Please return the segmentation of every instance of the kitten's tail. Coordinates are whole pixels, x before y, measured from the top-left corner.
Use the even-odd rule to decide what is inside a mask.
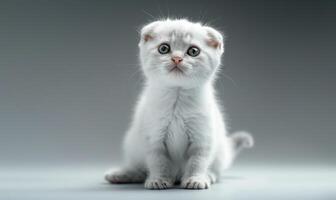
[[[232,141],[232,145],[234,152],[235,155],[237,155],[241,150],[245,148],[249,148],[253,147],[254,143],[254,140],[251,134],[246,132],[240,131],[239,132],[231,133],[233,134],[229,135]]]

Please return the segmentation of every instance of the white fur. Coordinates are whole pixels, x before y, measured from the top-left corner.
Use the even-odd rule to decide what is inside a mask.
[[[224,52],[222,35],[214,29],[198,23],[193,23],[183,19],[179,20],[168,20],[152,22],[141,30],[141,39],[139,44],[141,65],[146,78],[146,82],[136,108],[132,123],[126,135],[124,143],[125,161],[123,168],[113,172],[106,173],[105,178],[112,183],[145,182],[145,187],[149,189],[163,189],[172,187],[174,183],[181,182],[182,188],[197,189],[205,189],[218,180],[222,171],[230,165],[236,153],[243,147],[250,147],[253,143],[252,137],[245,133],[239,133],[232,137],[228,135],[221,110],[216,100],[213,84],[221,61],[221,56]],[[171,60],[171,56],[179,56],[183,58],[180,68],[183,72],[175,71],[168,72],[174,64]],[[193,58],[185,53],[192,44],[199,47],[202,53]],[[168,43],[171,47],[171,52],[167,54],[160,54],[157,47],[162,43]]]

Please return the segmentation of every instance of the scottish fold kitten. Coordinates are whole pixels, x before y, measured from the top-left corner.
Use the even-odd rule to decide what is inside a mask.
[[[143,27],[141,31],[141,38],[139,43],[141,64],[146,80],[142,93],[136,107],[132,123],[126,135],[124,143],[124,165],[120,170],[106,172],[105,179],[111,183],[132,183],[143,182],[146,189],[166,189],[171,187],[176,183],[180,183],[182,188],[191,189],[204,189],[209,188],[211,184],[219,180],[221,173],[232,163],[233,159],[242,148],[247,148],[253,146],[253,138],[247,133],[243,132],[228,134],[221,110],[216,99],[214,87],[214,81],[221,62],[221,57],[224,51],[223,37],[216,29],[197,23],[193,23],[184,19],[171,20],[167,19],[153,22]]]

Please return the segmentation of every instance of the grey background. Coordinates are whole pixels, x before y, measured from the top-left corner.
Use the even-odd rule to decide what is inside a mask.
[[[235,166],[335,166],[336,114],[336,54],[336,1],[178,1],[173,0],[151,1],[47,1],[37,0],[35,1],[0,1],[0,158],[1,166],[14,167],[26,167],[88,165],[117,165],[121,157],[121,141],[131,117],[133,107],[141,86],[142,79],[137,60],[138,31],[142,25],[159,17],[186,17],[193,20],[207,22],[225,32],[227,37],[225,55],[223,61],[225,65],[217,85],[221,100],[225,106],[231,130],[248,130],[255,136],[256,144],[254,149],[241,154]]]

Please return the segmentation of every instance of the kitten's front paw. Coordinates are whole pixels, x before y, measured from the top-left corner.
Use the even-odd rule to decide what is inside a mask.
[[[173,185],[173,181],[169,179],[165,178],[148,178],[145,182],[145,188],[150,189],[168,189],[172,187]]]
[[[201,176],[191,176],[193,177],[189,177],[184,180],[183,180],[181,184],[182,188],[189,189],[206,189],[210,188],[210,180],[208,178]]]

